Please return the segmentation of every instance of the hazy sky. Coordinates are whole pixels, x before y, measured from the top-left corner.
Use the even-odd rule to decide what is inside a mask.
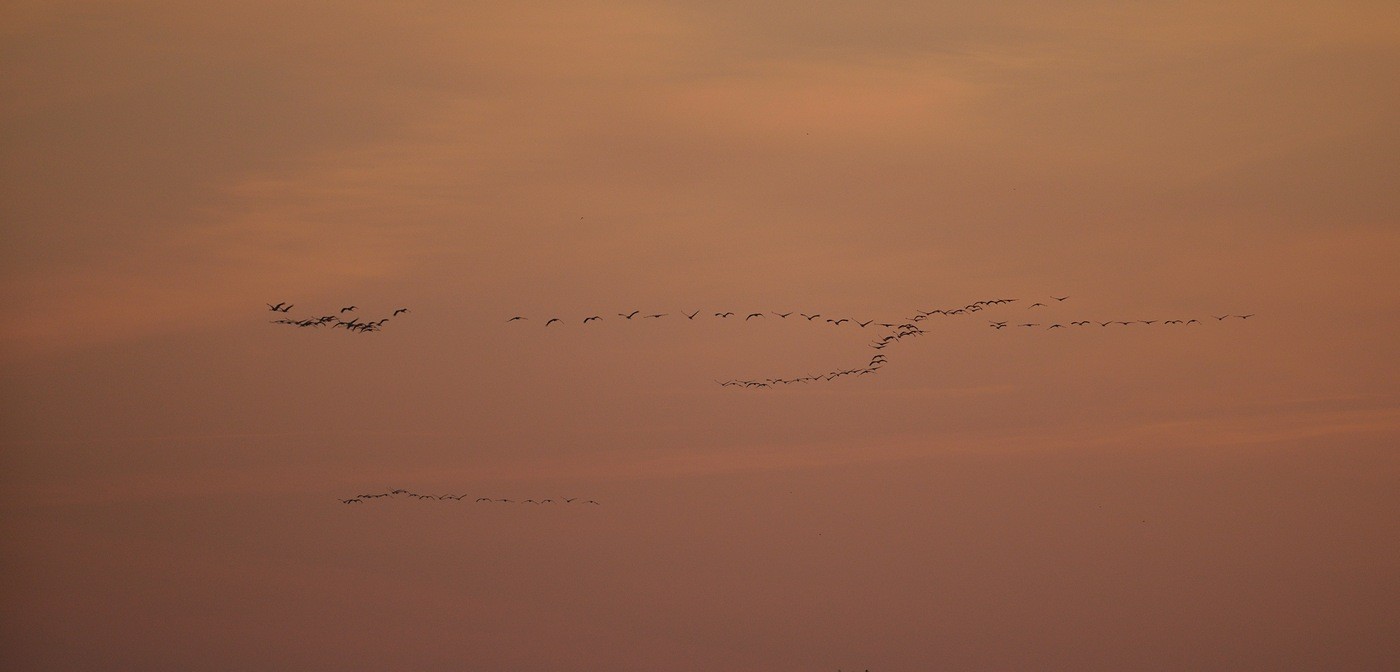
[[[1400,667],[1400,348],[1400,7],[1392,2],[740,2],[120,2],[19,2],[0,9],[0,313],[0,660],[8,670],[324,670],[1386,670]],[[878,374],[755,391],[715,381],[793,377],[865,365],[881,331],[773,315],[789,311],[885,321],[1007,296],[1021,302],[922,322],[929,333],[894,345]],[[600,506],[337,500],[394,488],[515,499],[582,496]],[[411,308],[375,334],[270,324],[279,301],[298,319],[353,305],[364,320]]]

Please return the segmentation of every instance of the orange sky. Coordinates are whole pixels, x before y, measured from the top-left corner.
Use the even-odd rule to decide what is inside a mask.
[[[775,2],[285,3],[99,2],[11,2],[0,13],[0,218],[6,235],[0,258],[0,661],[5,669],[514,670],[1288,670],[1397,668],[1400,577],[1400,356],[1400,208],[1400,8],[1386,2],[1114,3]],[[792,377],[864,365],[880,331],[772,315],[779,311],[888,321],[1004,296],[1021,302],[922,322],[929,333],[893,345],[879,374],[753,391],[714,381]],[[355,304],[365,320],[410,307],[374,334],[273,325],[265,304],[287,301],[298,319]],[[600,507],[337,499],[397,488],[517,499],[582,496]],[[1159,323],[1045,329],[1076,320]]]

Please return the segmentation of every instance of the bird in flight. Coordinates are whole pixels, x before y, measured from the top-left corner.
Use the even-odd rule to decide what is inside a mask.
[[[628,314],[624,314],[620,313],[618,315],[630,320],[641,311],[635,310]]]
[[[341,308],[339,312],[342,313],[346,312],[353,311],[358,307],[351,304],[351,306]]]
[[[523,320],[528,319],[528,318],[521,316],[515,316],[507,320],[507,322],[511,322],[519,320]]]
[[[268,304],[270,311],[275,312],[287,312],[291,308],[293,304],[288,304],[285,302],[280,302],[276,305]]]
[[[763,317],[765,316],[761,313],[754,313],[750,314],[745,318],[746,320],[750,319],[754,317]]]
[[[669,314],[650,314],[652,315],[647,315],[643,317],[645,318],[658,318]]]
[[[587,323],[594,320],[598,320],[602,317],[594,315],[596,316],[592,316],[584,318],[583,323]]]
[[[735,314],[732,312],[723,312],[721,313],[717,313],[713,314],[717,317],[726,318]]]
[[[394,311],[391,316],[397,316],[402,313],[410,312],[408,308],[401,308]]]
[[[561,322],[561,318],[553,318],[547,321],[545,326],[548,326],[555,322]]]
[[[856,322],[861,328],[865,328],[866,327],[873,322],[873,318],[872,320],[868,320],[864,322]]]
[[[800,313],[798,314],[810,321],[816,318],[821,316],[820,314],[816,314],[810,315]]]
[[[782,313],[774,312],[774,314],[784,319],[792,314],[792,311],[790,311],[786,313]]]
[[[1041,307],[1043,307],[1047,305],[1039,302],[1037,302],[1028,307],[1028,308]]]
[[[1069,297],[1068,296],[1062,297],[1056,297],[1052,295],[1051,298],[1057,301],[1063,301],[1068,299]]]
[[[682,314],[683,314],[689,319],[693,320],[695,317],[701,311],[697,309],[695,312],[687,314],[683,312]]]
[[[1236,317],[1238,317],[1242,319],[1248,319],[1248,318],[1253,316],[1255,314],[1249,314],[1247,315],[1236,315]]]

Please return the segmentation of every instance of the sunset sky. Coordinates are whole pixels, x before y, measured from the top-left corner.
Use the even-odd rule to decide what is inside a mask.
[[[1400,4],[1393,2],[570,2],[17,1],[0,10],[0,666],[7,670],[508,670],[512,671],[1393,670],[1400,666]],[[889,329],[826,319],[892,322],[1001,297],[1020,301],[918,322],[927,333],[872,350]],[[889,359],[876,373],[759,389],[717,384],[862,368],[877,351]],[[272,323],[323,315],[378,319],[407,306],[373,334]],[[468,498],[340,500],[398,489]]]

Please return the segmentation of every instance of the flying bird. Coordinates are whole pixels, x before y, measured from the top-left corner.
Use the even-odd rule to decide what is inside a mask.
[[[410,312],[408,308],[401,308],[394,311],[391,316],[397,316],[402,313]]]
[[[637,314],[641,311],[635,310],[628,314],[624,314],[620,313],[618,315],[630,320]]]
[[[341,308],[339,312],[342,313],[350,311],[354,311],[357,307],[357,306],[352,305],[350,306]]]
[[[552,318],[546,322],[546,327],[550,325],[555,322],[559,322],[563,321],[559,318]]]
[[[816,314],[810,315],[800,313],[798,314],[810,321],[816,318],[821,316],[820,314]]]
[[[1068,296],[1062,297],[1056,297],[1052,295],[1051,298],[1057,301],[1063,301],[1069,298]]]
[[[754,314],[750,314],[745,318],[747,322],[747,320],[752,318],[755,317],[761,317],[765,316],[761,313],[752,313]]]
[[[701,311],[699,310],[695,311],[695,312],[687,314],[683,312],[682,314],[683,314],[689,319],[693,320],[695,317]]]
[[[523,320],[528,319],[528,318],[521,316],[515,316],[507,320],[507,322],[512,322],[518,320]]]
[[[598,320],[602,318],[599,316],[592,316],[584,318],[583,323],[587,323],[594,320]]]
[[[793,311],[790,311],[786,313],[781,313],[775,312],[773,313],[781,318],[785,318],[791,315]]]
[[[723,312],[713,314],[717,317],[726,318],[735,314],[732,312]]]

